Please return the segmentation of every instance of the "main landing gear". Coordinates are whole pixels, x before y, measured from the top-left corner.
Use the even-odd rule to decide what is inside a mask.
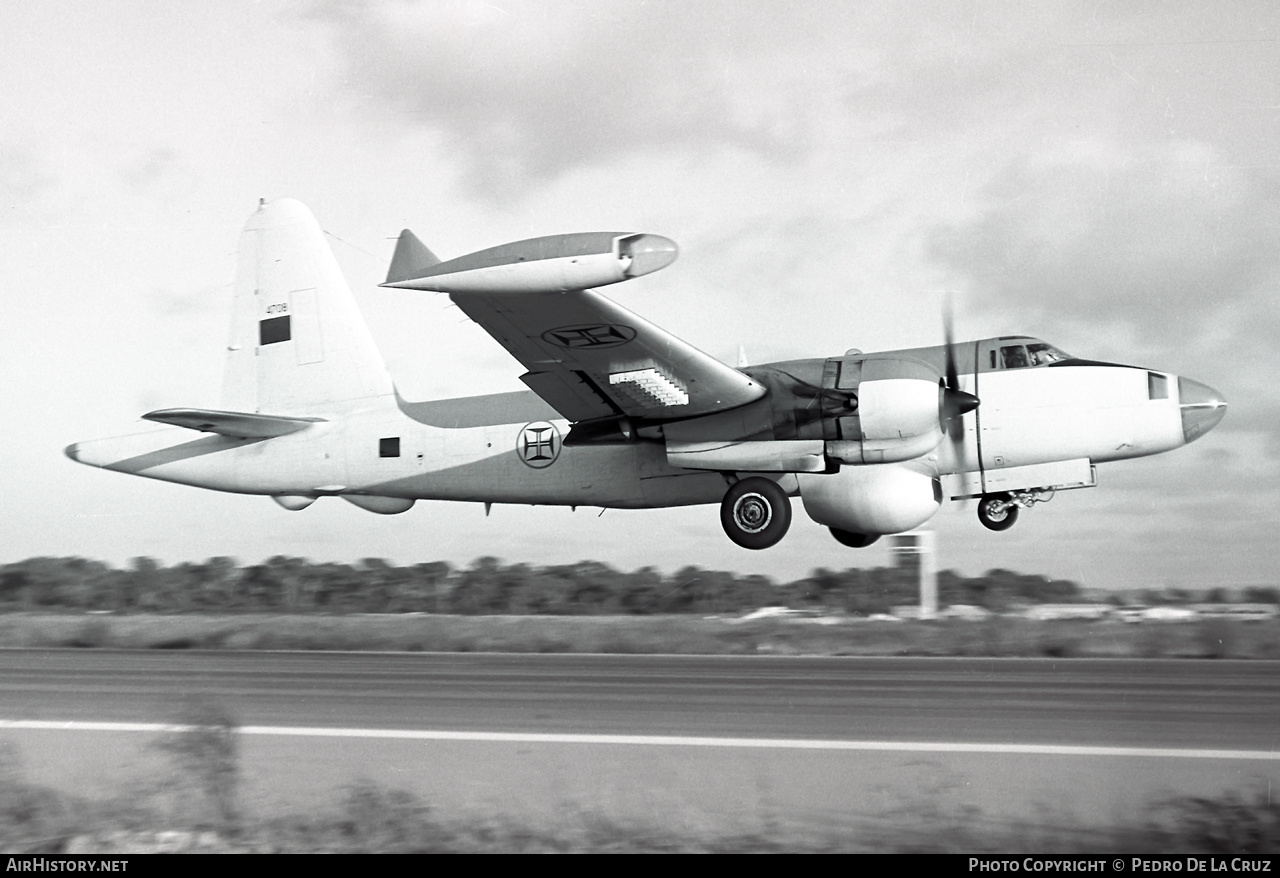
[[[791,524],[791,510],[789,497],[775,481],[761,477],[749,477],[733,484],[723,498],[721,506],[721,522],[726,533],[733,542],[747,549],[764,549],[773,546],[783,538]]]
[[[978,518],[983,525],[992,531],[1002,531],[1014,526],[1021,508],[1029,508],[1037,502],[1048,502],[1054,495],[1054,489],[1039,489],[1009,493],[1000,493],[984,495],[979,501],[977,507]]]

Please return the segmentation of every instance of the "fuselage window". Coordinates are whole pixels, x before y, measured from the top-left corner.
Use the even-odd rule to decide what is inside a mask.
[[[391,458],[400,457],[400,437],[387,437],[379,439],[379,456],[383,458]]]
[[[1167,376],[1149,371],[1148,376],[1148,384],[1149,400],[1155,400],[1168,399],[1168,380]]]

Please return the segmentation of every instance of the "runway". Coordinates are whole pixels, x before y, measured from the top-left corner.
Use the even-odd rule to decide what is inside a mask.
[[[1280,666],[1269,662],[444,654],[167,652],[0,650],[0,740],[17,744],[29,779],[68,789],[105,792],[134,775],[166,771],[147,744],[162,725],[179,721],[192,697],[220,704],[240,722],[246,797],[266,808],[318,802],[359,777],[410,790],[453,814],[496,814],[534,822],[562,819],[565,813],[601,815],[618,820],[740,830],[763,825],[850,826],[871,821],[949,820],[1097,825],[1132,816],[1165,796],[1258,792],[1280,777]]]

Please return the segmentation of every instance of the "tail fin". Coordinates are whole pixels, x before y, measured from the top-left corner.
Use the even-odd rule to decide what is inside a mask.
[[[232,411],[265,413],[273,415],[307,415],[331,406],[393,393],[391,379],[320,227],[307,207],[292,199],[262,202],[246,225],[240,240],[231,330],[224,376],[222,408]]]
[[[403,229],[399,237],[385,283],[394,283],[419,278],[427,269],[441,263],[440,259],[433,253],[408,229]]]

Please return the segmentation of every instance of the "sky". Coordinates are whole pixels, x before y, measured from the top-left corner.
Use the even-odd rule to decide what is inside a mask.
[[[1275,585],[1280,486],[1280,317],[1280,8],[1271,2],[784,2],[780,0],[493,2],[378,0],[180,4],[150,0],[0,4],[0,306],[5,328],[0,563],[41,555],[80,555],[120,563],[145,554],[169,564],[227,554],[249,563],[278,554],[344,562],[374,556],[405,564],[442,559],[462,566],[481,555],[538,565],[594,559],[622,568],[700,566],[795,580],[813,569],[889,564],[885,541],[865,550],[844,549],[799,509],[785,541],[760,553],[737,548],[722,534],[715,506],[645,511],[512,507],[422,502],[403,516],[376,516],[334,499],[289,513],[266,498],[220,494],[76,466],[61,453],[67,443],[129,432],[141,413],[164,406],[217,407],[238,233],[260,198],[292,197],[307,203],[325,230],[403,397],[424,399],[523,389],[520,364],[440,296],[379,289],[398,231],[408,226],[445,258],[524,237],[619,228],[665,235],[680,243],[681,258],[663,272],[608,289],[611,298],[730,364],[741,345],[752,363],[940,343],[944,302],[953,302],[958,338],[1034,334],[1075,355],[1181,373],[1219,389],[1231,403],[1226,419],[1204,439],[1162,456],[1100,466],[1098,489],[1064,492],[1004,533],[987,532],[971,507],[950,504],[934,519],[940,566],[973,575],[995,567],[1068,578],[1095,589]]]

